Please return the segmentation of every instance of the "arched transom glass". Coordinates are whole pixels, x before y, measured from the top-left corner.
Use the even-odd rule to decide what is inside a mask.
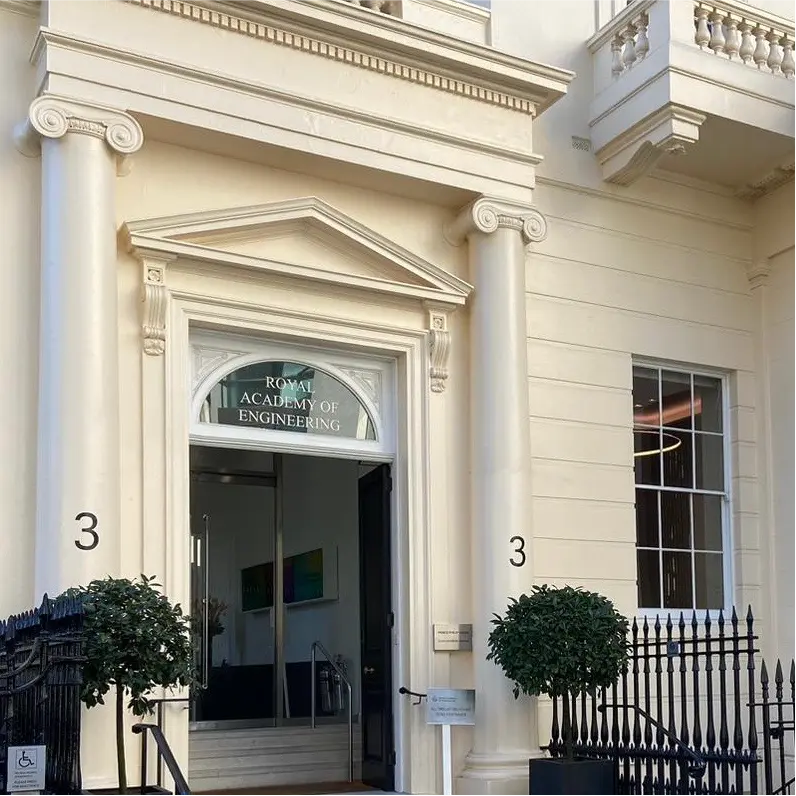
[[[230,426],[247,427],[360,440],[376,440],[375,427],[369,412],[350,388],[331,375],[313,366],[287,361],[262,361],[242,367],[222,378],[209,392],[202,406],[200,422]]]

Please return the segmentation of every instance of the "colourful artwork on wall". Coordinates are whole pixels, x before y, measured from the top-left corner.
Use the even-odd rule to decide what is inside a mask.
[[[283,600],[286,605],[324,598],[324,583],[323,550],[319,548],[314,550],[286,558],[283,565]],[[268,562],[241,570],[242,608],[243,612],[273,607],[274,602],[274,569],[273,562]]]

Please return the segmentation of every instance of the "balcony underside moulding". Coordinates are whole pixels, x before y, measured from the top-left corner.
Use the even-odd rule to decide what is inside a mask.
[[[789,162],[780,164],[772,169],[760,178],[743,186],[736,191],[736,196],[748,199],[757,199],[775,190],[785,184],[794,179],[794,173],[796,173],[796,165],[792,158]]]
[[[699,128],[706,119],[705,115],[679,105],[669,104],[639,122],[596,152],[596,156],[602,168],[604,180],[614,184],[628,186],[650,172],[664,154],[687,155],[688,148],[699,140]]]

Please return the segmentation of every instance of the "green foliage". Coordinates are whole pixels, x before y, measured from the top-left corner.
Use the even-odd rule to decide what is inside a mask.
[[[498,664],[513,683],[515,699],[522,693],[535,696],[545,694],[551,697],[578,693],[613,684],[628,664],[628,620],[616,611],[612,602],[601,595],[571,587],[555,588],[545,585],[533,587],[531,596],[523,595],[517,600],[512,599],[504,617],[496,615],[488,641],[490,651],[487,658]]]
[[[152,577],[143,576],[137,581],[110,578],[94,581],[79,590],[83,596],[85,607],[85,653],[84,682],[81,698],[88,708],[104,703],[104,697],[112,687],[121,687],[129,697],[128,707],[137,717],[153,712],[147,694],[160,687],[190,686],[194,681],[193,651],[189,631],[189,621],[179,605],[172,606]]]
[[[151,577],[142,575],[138,581],[110,578],[92,581],[88,586],[71,588],[62,596],[81,597],[84,604],[84,653],[86,660],[83,670],[82,702],[89,708],[102,704],[107,693],[114,688],[116,711],[116,737],[119,793],[127,793],[127,781],[124,736],[124,697],[129,694],[128,708],[138,717],[153,712],[154,706],[148,696],[154,689],[194,685],[195,677],[189,617],[184,615],[179,604],[173,606],[159,590],[161,586]]]

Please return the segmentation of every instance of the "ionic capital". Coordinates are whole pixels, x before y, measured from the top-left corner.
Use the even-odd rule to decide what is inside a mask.
[[[143,144],[143,132],[138,122],[130,115],[117,109],[98,105],[90,105],[67,97],[45,94],[34,99],[29,108],[28,118],[16,128],[15,137],[18,150],[29,158],[39,156],[41,137],[57,139],[71,133],[93,136],[102,139],[117,156],[121,167],[124,159],[135,153]]]
[[[513,229],[521,233],[524,243],[540,242],[547,237],[547,222],[543,214],[536,208],[489,197],[480,197],[461,211],[457,218],[444,229],[445,238],[452,244],[459,246],[473,231],[489,234],[501,228]]]

